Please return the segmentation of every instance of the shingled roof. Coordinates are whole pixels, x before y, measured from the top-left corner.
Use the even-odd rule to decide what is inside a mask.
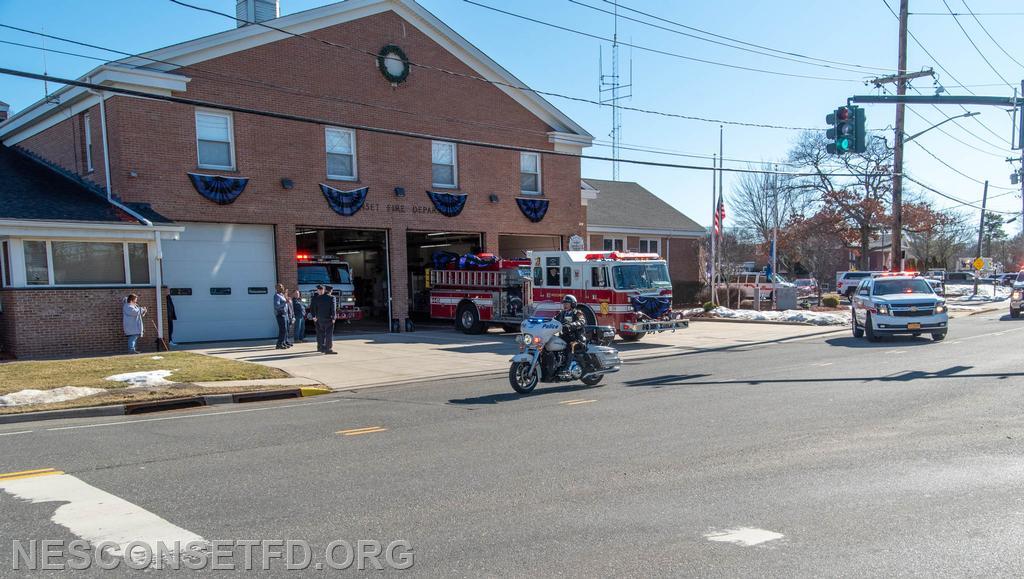
[[[0,219],[100,222],[141,225],[140,220],[108,201],[102,189],[40,159],[15,148],[0,146]],[[155,223],[172,223],[158,214],[147,205],[127,205],[134,211]]]
[[[586,178],[582,181],[599,192],[595,198],[587,202],[587,220],[589,226],[614,227],[659,230],[673,230],[688,233],[705,233],[706,229],[651,192],[634,182],[612,181]]]

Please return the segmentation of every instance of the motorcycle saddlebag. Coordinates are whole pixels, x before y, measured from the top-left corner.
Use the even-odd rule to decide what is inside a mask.
[[[607,369],[616,366],[621,365],[621,362],[618,351],[612,347],[589,345],[586,352],[591,355],[599,364],[601,369]]]

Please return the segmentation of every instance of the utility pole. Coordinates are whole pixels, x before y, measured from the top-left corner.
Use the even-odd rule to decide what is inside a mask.
[[[987,203],[987,195],[989,182],[986,180],[984,185],[983,198],[982,202],[977,249],[976,254],[976,258],[982,258],[982,248],[985,225],[985,215]],[[975,270],[974,295],[977,295],[978,287],[978,279],[981,271],[976,268]]]
[[[893,219],[891,237],[892,241],[891,258],[892,262],[891,267],[903,271],[902,246],[902,196],[905,107],[904,103],[898,103],[896,108],[895,129],[894,172],[893,181],[892,204]],[[906,92],[907,81],[905,75],[907,71],[907,25],[909,9],[909,0],[900,0],[898,55],[897,80],[897,96],[904,96]]]
[[[771,246],[771,270],[773,278],[767,281],[773,284],[772,297],[772,310],[777,309],[777,293],[778,287],[775,283],[775,276],[777,276],[777,236],[779,224],[778,205],[778,192],[779,186],[778,165],[774,165],[774,169],[775,173],[772,177],[774,200],[774,219]]]

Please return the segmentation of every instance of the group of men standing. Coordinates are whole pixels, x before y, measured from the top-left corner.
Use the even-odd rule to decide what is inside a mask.
[[[302,302],[300,292],[295,289],[290,300],[283,284],[278,284],[274,302],[275,319],[278,325],[277,349],[286,349],[292,347],[291,335],[294,331],[294,340],[299,343],[304,341],[307,306]],[[308,313],[316,326],[317,352],[334,356],[333,343],[334,324],[337,317],[337,301],[330,286],[318,285],[308,307]]]

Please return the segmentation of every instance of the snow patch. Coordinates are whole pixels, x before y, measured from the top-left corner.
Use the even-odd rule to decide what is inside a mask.
[[[149,359],[156,360],[160,360],[165,359],[161,356],[153,356]]]
[[[154,370],[152,371],[143,371],[120,374],[106,377],[104,380],[129,383],[127,387],[138,387],[167,385],[173,383],[165,379],[172,374],[172,370]]]
[[[0,397],[0,407],[50,403],[67,401],[104,392],[106,390],[98,388],[67,386],[49,390],[25,389]]]
[[[1003,301],[1009,298],[1012,288],[1003,286],[994,286],[990,284],[979,284],[977,296],[974,293],[974,284],[956,284],[946,286],[945,295],[949,300],[960,302],[964,301],[969,302],[986,302]]]
[[[765,311],[743,310],[734,310],[723,307],[717,307],[711,312],[719,317],[724,318],[757,321],[774,321],[801,322],[824,326],[829,325],[850,325],[850,316],[847,312],[840,313],[818,312],[805,310]]]
[[[722,542],[726,542],[744,546],[752,546],[785,537],[782,534],[762,529],[743,527],[736,529],[729,529],[722,531],[717,531],[705,534],[704,537],[710,541]]]

